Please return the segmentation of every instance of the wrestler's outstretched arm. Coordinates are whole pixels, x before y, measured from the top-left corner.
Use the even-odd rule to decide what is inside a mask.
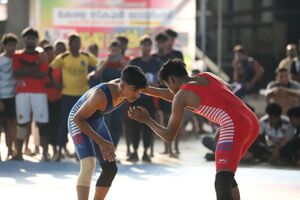
[[[168,88],[161,88],[149,86],[150,87],[148,87],[144,90],[143,91],[144,94],[155,97],[161,98],[167,101],[172,102],[174,97],[174,94],[170,92]]]

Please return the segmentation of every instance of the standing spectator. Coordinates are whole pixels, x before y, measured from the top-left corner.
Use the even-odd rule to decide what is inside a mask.
[[[166,34],[168,38],[166,42],[165,49],[166,52],[165,53],[168,59],[180,58],[180,59],[184,60],[183,53],[180,51],[174,49],[174,45],[177,37],[178,37],[178,33],[171,29],[167,29],[166,31],[165,29],[165,34]]]
[[[58,40],[54,42],[54,53],[56,57],[58,55],[66,52],[66,46],[65,42],[61,40]]]
[[[129,41],[127,37],[123,36],[118,36],[116,39],[118,42],[120,46],[121,50],[121,53],[124,57],[126,52],[126,51],[128,47],[128,43]]]
[[[91,44],[88,46],[88,52],[89,52],[95,56],[97,58],[98,57],[99,49],[98,45],[95,43]]]
[[[290,72],[291,70],[291,66],[294,60],[297,56],[297,48],[295,44],[288,44],[286,47],[286,58],[285,58],[279,62],[278,68],[285,68],[289,70]]]
[[[46,86],[47,95],[48,99],[49,117],[48,128],[47,127],[48,132],[49,144],[51,144],[53,149],[53,156],[57,154],[57,139],[59,124],[60,109],[61,99],[61,90],[62,86],[61,83],[61,73],[60,69],[56,68],[56,69],[49,68],[48,71],[48,78]],[[51,63],[55,56],[54,48],[50,45],[46,45],[44,48],[44,51],[46,54],[49,65]]]
[[[129,58],[123,55],[122,53],[123,51],[119,42],[117,41],[112,41],[109,48],[110,52],[108,56],[102,65],[102,69],[100,69],[104,72],[102,74],[103,82],[108,82],[121,76],[121,72],[124,67],[128,64]],[[112,137],[114,145],[117,147],[118,142],[123,129],[123,123],[122,123],[117,126],[115,124],[116,121],[123,121],[124,113],[124,106],[122,106],[122,107],[112,112],[108,115],[105,117],[108,127],[111,132]]]
[[[131,151],[130,148],[132,141],[131,142],[132,136],[132,123],[130,123],[130,120],[127,115],[126,111],[128,110],[129,104],[130,103],[126,102],[125,107],[124,109],[123,107],[123,118],[124,116],[123,123],[123,127],[126,143],[126,148],[127,150],[126,155],[129,156],[131,155]],[[123,36],[118,36],[116,39],[118,42],[120,46],[121,49],[121,53],[129,62],[130,58],[126,56],[126,53],[128,46],[129,41],[127,37]]]
[[[291,65],[291,71],[290,69],[292,76],[292,80],[294,80],[298,82],[299,84],[300,82],[300,60],[299,56],[295,56]],[[300,51],[300,40],[299,38],[298,47],[298,51]]]
[[[4,130],[6,138],[6,144],[8,151],[6,159],[10,159],[14,155],[13,150],[13,145],[15,145],[17,124],[16,119],[15,97],[16,93],[15,94],[16,81],[13,76],[12,59],[15,52],[17,43],[18,41],[16,36],[12,33],[8,33],[3,36],[1,42],[4,48],[4,52],[0,56],[0,116],[3,120]]]
[[[47,74],[48,67],[46,55],[37,51],[36,50],[39,36],[37,31],[31,28],[26,28],[21,33],[24,43],[25,49],[16,52],[13,58],[13,64],[14,74],[17,79],[16,96],[16,109],[18,126],[17,133],[17,154],[14,158],[17,160],[23,160],[22,149],[24,140],[31,122],[31,113],[33,114],[33,118],[36,123],[39,130],[41,140],[41,144],[43,148],[43,158],[46,158],[46,149],[48,144],[47,141],[48,139],[46,134],[47,130],[48,116],[48,110],[47,97],[45,87],[45,77]]]
[[[287,161],[291,161],[291,146],[289,140],[291,139],[291,135],[289,131],[291,130],[290,123],[288,117],[282,115],[282,110],[281,106],[275,103],[269,103],[266,108],[266,112],[267,114],[260,119],[260,131],[259,140],[265,143],[271,155],[270,161],[274,164],[278,164],[278,162]]]
[[[50,42],[46,39],[44,39],[40,41],[38,45],[40,47],[43,49],[44,47],[50,45]]]
[[[99,48],[97,44],[95,43],[88,45],[88,52],[89,52],[95,56],[95,58],[99,59],[98,58]],[[95,86],[100,83],[100,79],[99,77],[91,76],[89,80],[89,87],[91,88]],[[95,67],[90,65],[88,69],[89,73],[94,71],[95,69]]]
[[[131,65],[135,65],[140,67],[144,72],[146,77],[149,84],[157,86],[158,79],[157,74],[160,68],[160,64],[159,60],[151,55],[152,45],[152,39],[148,36],[143,36],[140,41],[140,45],[142,56],[134,59],[130,63]],[[150,128],[143,124],[130,119],[129,119],[128,123],[131,123],[133,128],[132,131],[132,142],[134,151],[127,160],[130,161],[138,161],[138,148],[140,139],[142,133],[143,137],[144,153],[143,152],[142,160],[146,162],[151,162],[148,152],[148,150],[152,142],[152,132]],[[145,95],[140,95],[142,96],[130,105],[135,106],[142,106],[148,109],[152,118],[155,114],[155,108],[153,100],[153,97]]]
[[[291,75],[289,71],[285,68],[277,68],[276,71],[276,79],[275,81],[271,81],[267,86],[266,95],[267,99],[267,103],[271,103],[273,102],[279,104],[282,108],[283,110],[283,114],[286,114],[288,109],[295,106],[299,105],[300,87],[299,83],[296,82],[291,80]]]
[[[157,53],[153,54],[153,56],[160,60],[161,63],[164,63],[166,60],[165,56],[166,54],[166,43],[168,39],[168,36],[163,32],[158,33],[155,37],[156,46],[157,50]]]
[[[178,36],[177,32],[171,29],[167,29],[164,33],[167,37],[167,40],[165,41],[164,48],[165,48],[164,53],[163,63],[171,59],[173,59],[177,58],[182,60],[183,62],[184,58],[182,52],[174,49],[174,46],[176,39]],[[164,125],[167,125],[167,123],[171,114],[171,103],[161,99],[159,99],[159,107],[162,112],[161,111],[162,117],[162,121]],[[177,136],[174,142],[170,143],[165,143],[165,151],[162,153],[169,154],[171,158],[172,157],[177,157],[180,151],[179,150],[179,137],[181,136]],[[172,145],[174,144],[176,154],[173,153]]]
[[[155,37],[155,41],[157,52],[152,55],[154,57],[159,60],[161,64],[160,65],[167,61],[165,56],[166,52],[166,43],[168,39],[167,35],[163,32],[159,32]],[[168,105],[168,103],[163,101],[163,100],[155,98],[156,106],[158,109],[157,114],[156,112],[156,117],[162,124],[163,122],[163,114],[162,107],[165,105],[166,108],[170,108],[166,105]],[[151,152],[150,154],[153,158],[154,154],[154,135],[153,137],[151,147]],[[167,146],[165,143],[165,151],[162,153],[167,153]],[[160,85],[160,87],[165,87],[162,85]]]
[[[72,107],[76,102],[82,94],[83,94],[87,91],[89,87],[87,78],[88,76],[88,66],[96,66],[98,62],[96,58],[92,55],[88,53],[80,51],[81,45],[81,38],[76,34],[72,34],[68,37],[69,51],[66,52],[55,57],[55,59],[51,62],[50,67],[54,69],[59,68],[62,74],[62,86],[63,84],[62,93],[61,103],[60,110],[60,122],[58,134],[57,138],[58,138],[57,144],[59,148],[58,149],[58,153],[55,159],[56,161],[60,161],[62,157],[62,149],[66,146],[67,142],[67,121],[68,115]]]
[[[289,117],[291,124],[294,128],[294,134],[291,143],[292,144],[294,161],[298,167],[299,165],[300,167],[300,107],[298,106],[299,107],[294,107],[288,110],[287,114]]]
[[[233,79],[234,83],[232,84],[234,88],[234,92],[237,96],[241,98],[252,93],[258,92],[260,88],[260,81],[262,77],[264,71],[262,66],[253,58],[248,56],[246,53],[245,49],[240,45],[236,45],[233,50],[234,53],[234,57],[232,65],[233,65]]]

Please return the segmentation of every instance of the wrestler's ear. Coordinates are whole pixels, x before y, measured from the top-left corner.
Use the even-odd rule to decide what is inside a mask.
[[[124,89],[126,85],[124,82],[121,82],[120,85],[121,89]]]
[[[175,82],[175,77],[173,76],[169,76],[169,83],[174,84]]]

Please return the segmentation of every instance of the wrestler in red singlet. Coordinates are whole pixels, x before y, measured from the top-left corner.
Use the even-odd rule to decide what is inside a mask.
[[[180,89],[192,91],[199,96],[201,100],[201,105],[193,112],[204,117],[213,122],[217,123],[220,127],[220,132],[216,147],[216,171],[228,170],[235,172],[241,159],[258,135],[259,129],[259,125],[258,120],[253,112],[248,107],[248,106],[232,93],[220,79],[209,73],[203,73],[196,75],[207,78],[210,82],[206,85],[186,84],[182,85]]]

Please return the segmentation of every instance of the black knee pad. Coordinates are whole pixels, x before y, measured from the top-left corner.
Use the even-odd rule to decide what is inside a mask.
[[[234,179],[234,173],[227,171],[221,171],[216,174],[215,184],[215,188],[217,197],[217,200],[233,200],[232,191]]]
[[[115,176],[118,170],[116,163],[117,162],[106,162],[101,164],[102,170],[102,171],[97,181],[96,186],[97,187],[110,187]]]
[[[234,188],[238,187],[238,185],[235,179],[236,178],[233,179],[232,188]]]

